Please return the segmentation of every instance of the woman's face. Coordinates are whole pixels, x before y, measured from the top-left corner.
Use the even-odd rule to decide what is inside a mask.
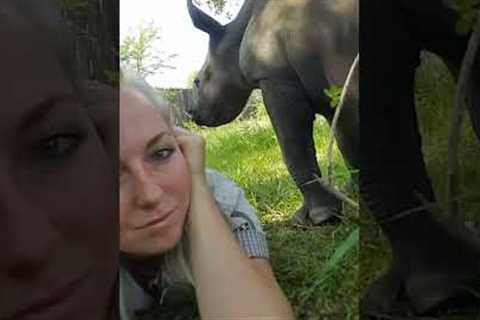
[[[0,25],[0,38],[8,44],[8,49],[0,50],[0,239],[1,246],[0,263],[0,319],[6,320],[41,319],[49,320],[62,319],[105,319],[107,307],[111,302],[117,272],[118,247],[116,186],[112,166],[83,100],[66,77],[56,57],[43,39],[27,21],[9,15],[9,11],[1,11],[3,21]]]
[[[120,92],[120,251],[136,256],[148,256],[160,254],[174,247],[181,237],[189,204],[191,184],[191,180],[186,162],[170,128],[161,114],[141,93],[134,89],[123,87]]]

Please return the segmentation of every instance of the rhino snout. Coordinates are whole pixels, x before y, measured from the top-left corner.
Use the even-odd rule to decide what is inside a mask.
[[[193,111],[191,116],[193,121],[198,125],[201,126],[211,126],[211,121],[210,121],[197,112]]]
[[[193,110],[191,116],[193,121],[198,125],[210,127],[214,127],[222,125],[226,123],[230,122],[227,118],[223,117],[218,114],[207,114],[203,113],[198,110]]]

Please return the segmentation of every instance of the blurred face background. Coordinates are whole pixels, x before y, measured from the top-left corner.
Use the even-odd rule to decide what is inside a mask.
[[[122,87],[120,91],[120,228],[120,250],[133,256],[142,257],[159,255],[172,248],[178,243],[182,234],[190,199],[191,180],[185,159],[174,137],[171,126],[162,115],[158,107],[151,102],[138,90],[128,87]]]
[[[116,181],[116,168],[107,153],[107,149],[87,103],[88,89],[80,89],[63,44],[56,45],[49,36],[62,37],[64,27],[48,7],[48,1],[12,1],[0,3],[0,38],[4,44],[0,54],[0,240],[3,248],[0,257],[0,319],[105,319],[113,298],[118,252]],[[22,5],[31,9],[28,13],[22,9]],[[57,30],[51,28],[51,24],[57,24]]]

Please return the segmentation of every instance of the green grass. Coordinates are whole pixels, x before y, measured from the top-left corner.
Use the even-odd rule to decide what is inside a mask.
[[[446,192],[448,141],[450,126],[450,119],[455,91],[455,84],[451,76],[441,61],[433,55],[428,55],[417,75],[417,96],[419,116],[424,144],[423,150],[426,162],[435,190],[440,202],[445,206]],[[480,219],[472,214],[480,211],[480,197],[479,193],[480,177],[480,145],[475,136],[469,119],[466,113],[462,131],[462,138],[459,144],[460,154],[458,155],[460,163],[461,194],[470,199],[463,202],[463,210],[470,219]]]
[[[245,189],[248,200],[255,207],[267,233],[271,254],[271,263],[281,286],[291,302],[299,319],[357,319],[358,275],[358,233],[353,210],[347,210],[347,223],[337,226],[302,228],[293,226],[290,221],[296,211],[301,205],[301,196],[289,174],[282,159],[281,152],[269,120],[261,108],[256,117],[249,120],[237,121],[218,128],[195,128],[207,139],[207,165],[222,172]],[[317,156],[321,166],[325,168],[327,160],[325,152],[328,142],[328,125],[319,118],[316,122],[314,135],[318,152]],[[333,155],[336,186],[341,189],[349,181],[349,172],[340,155],[336,148]]]

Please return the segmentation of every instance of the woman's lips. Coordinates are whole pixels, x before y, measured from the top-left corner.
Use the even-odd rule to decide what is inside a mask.
[[[138,227],[135,228],[137,229],[143,229],[158,225],[159,224],[167,220],[170,216],[173,213],[174,209],[172,209],[161,215],[157,217],[153,218],[142,224]]]
[[[20,309],[14,313],[11,317],[7,317],[7,319],[20,319],[29,315],[38,314],[43,312],[53,307],[57,306],[61,304],[72,295],[75,290],[85,279],[88,275],[88,271],[82,275],[83,276],[78,277],[64,285],[53,289],[54,290],[46,290],[47,292],[42,296],[33,301]]]

